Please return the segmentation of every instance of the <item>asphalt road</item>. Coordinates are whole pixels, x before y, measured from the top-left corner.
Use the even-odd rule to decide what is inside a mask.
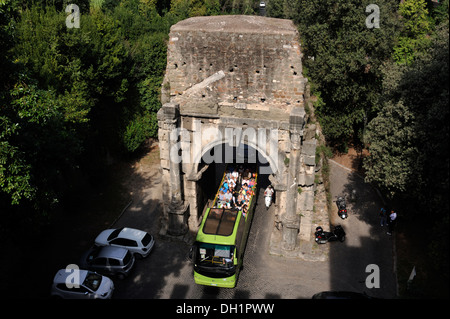
[[[357,192],[357,201],[349,204],[350,217],[343,221],[333,215],[331,224],[342,224],[347,234],[346,241],[329,243],[331,246],[328,261],[309,261],[273,256],[269,255],[269,240],[273,222],[273,205],[267,213],[264,205],[262,192],[260,192],[244,259],[244,268],[241,274],[236,288],[228,289],[195,285],[193,280],[192,265],[187,257],[190,247],[186,243],[162,239],[156,236],[156,246],[148,258],[137,261],[135,269],[127,279],[115,280],[116,288],[113,299],[226,299],[232,298],[247,299],[308,299],[317,292],[329,290],[340,290],[364,292],[371,296],[381,298],[396,298],[396,280],[394,271],[393,240],[379,224],[377,215],[381,202],[375,191],[356,174],[330,161],[331,170],[330,174],[331,190],[333,198],[341,194],[350,194],[354,188]],[[114,227],[125,226],[141,228],[154,234],[158,234],[158,216],[154,216],[158,210],[157,198],[134,203],[116,223]],[[366,282],[373,286],[369,289]]]

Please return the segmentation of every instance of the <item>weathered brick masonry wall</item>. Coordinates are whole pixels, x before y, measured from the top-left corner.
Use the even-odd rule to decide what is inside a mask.
[[[163,89],[167,97],[180,104],[181,113],[207,113],[227,116],[280,119],[287,119],[293,106],[303,106],[305,81],[302,74],[301,54],[297,30],[291,21],[248,16],[222,16],[218,17],[198,17],[183,21],[172,27],[168,48],[168,62]],[[187,94],[188,90],[219,71],[223,72],[223,77],[197,92],[193,103],[192,94]],[[245,110],[251,110],[251,116],[247,116]]]

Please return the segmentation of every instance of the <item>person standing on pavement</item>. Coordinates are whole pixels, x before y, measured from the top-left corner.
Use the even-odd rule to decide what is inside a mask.
[[[392,234],[396,221],[397,215],[397,213],[393,210],[392,209],[388,219],[388,229],[387,234],[390,235]]]
[[[382,226],[387,225],[387,212],[385,208],[383,206],[380,210],[380,225]]]

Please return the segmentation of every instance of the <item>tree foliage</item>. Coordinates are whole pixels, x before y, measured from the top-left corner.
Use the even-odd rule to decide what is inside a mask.
[[[410,64],[413,60],[416,53],[422,51],[427,47],[429,40],[428,34],[431,30],[430,18],[429,13],[424,0],[407,0],[400,3],[399,8],[400,19],[402,28],[400,35],[398,39],[398,43],[394,48],[393,58],[398,63]]]
[[[437,27],[436,32],[430,39],[428,47],[422,52],[414,52],[415,57],[409,64],[400,64],[393,62],[385,67],[384,90],[381,100],[382,107],[377,116],[369,123],[367,138],[369,145],[370,156],[364,162],[367,181],[372,182],[389,195],[392,202],[397,203],[405,218],[413,218],[419,216],[421,220],[426,220],[429,225],[422,234],[423,238],[429,237],[428,254],[435,261],[436,269],[448,279],[449,260],[448,256],[449,188],[449,64],[449,26],[447,20]]]
[[[327,1],[298,1],[289,6],[290,1],[280,1],[270,2],[273,8],[279,3],[278,12],[283,12],[281,16],[288,16],[298,23],[303,50],[305,55],[304,64],[308,76],[314,85],[313,90],[320,93],[323,103],[315,109],[325,133],[329,141],[336,145],[345,143],[362,129],[366,119],[372,116],[377,108],[377,97],[380,91],[381,79],[380,67],[391,52],[396,31],[395,6],[392,1],[377,1],[381,14],[381,28],[368,28],[365,23],[367,15],[365,10],[370,1]]]
[[[448,189],[448,112],[448,85],[449,81],[448,68],[448,22],[442,25],[430,41],[430,45],[425,52],[417,56],[414,62],[408,66],[393,63],[386,66],[385,70],[383,98],[380,100],[383,106],[377,116],[369,124],[367,138],[370,145],[370,155],[365,164],[367,171],[367,179],[386,189],[393,195],[398,193],[404,194],[421,199],[427,205],[424,209],[432,211],[440,209]]]

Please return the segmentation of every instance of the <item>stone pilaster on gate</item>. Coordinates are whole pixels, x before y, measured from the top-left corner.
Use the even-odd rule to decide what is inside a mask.
[[[295,250],[297,246],[297,239],[300,227],[300,216],[297,212],[298,188],[298,176],[300,164],[301,141],[303,134],[303,129],[305,122],[305,112],[303,108],[298,107],[292,109],[290,117],[290,132],[291,148],[289,156],[289,166],[287,179],[286,202],[286,211],[281,217],[282,227],[282,234],[281,249],[283,254],[287,254],[291,251]]]
[[[163,203],[165,222],[161,232],[162,235],[181,236],[185,234],[188,230],[187,221],[188,203],[184,201],[182,190],[181,165],[178,154],[172,154],[173,150],[177,150],[177,143],[179,143],[179,135],[177,131],[179,124],[179,105],[172,103],[165,103],[158,113],[159,129],[159,135],[166,138],[165,144],[161,150],[161,160],[166,162],[162,169],[167,171],[163,173]]]

